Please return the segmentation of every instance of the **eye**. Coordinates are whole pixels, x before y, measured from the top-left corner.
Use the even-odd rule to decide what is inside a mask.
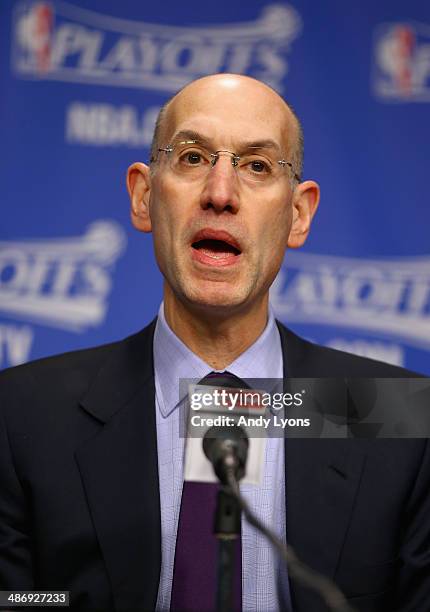
[[[268,165],[263,161],[261,160],[253,160],[250,164],[252,171],[258,173],[263,173],[269,171]]]
[[[199,149],[191,148],[186,149],[177,151],[178,158],[177,160],[179,164],[187,168],[197,168],[202,167],[208,162],[206,153]]]
[[[240,166],[239,170],[243,178],[252,181],[257,181],[261,182],[270,180],[273,177],[276,170],[270,157],[263,153],[259,153],[255,152],[240,156]]]
[[[197,165],[198,164],[202,161],[202,157],[200,153],[193,151],[186,153],[186,160],[189,164],[193,165]]]

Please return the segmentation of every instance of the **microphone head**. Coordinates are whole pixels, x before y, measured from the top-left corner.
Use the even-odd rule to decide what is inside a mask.
[[[240,480],[245,474],[245,469],[249,442],[248,437],[245,431],[242,427],[238,426],[231,427],[227,426],[214,426],[207,430],[203,438],[203,449],[206,456],[212,464],[215,472],[218,477],[223,484],[228,484],[227,477],[227,469],[233,467],[236,480]]]

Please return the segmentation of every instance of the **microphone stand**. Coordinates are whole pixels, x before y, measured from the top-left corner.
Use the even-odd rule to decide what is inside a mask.
[[[248,446],[249,442],[243,429],[239,427],[218,426],[210,428],[206,433],[203,440],[203,449],[205,454],[211,462],[220,481],[224,486],[219,489],[217,497],[217,503],[214,520],[214,533],[219,542],[218,553],[216,612],[234,612],[234,586],[236,541],[241,535],[241,501],[229,486],[229,477],[234,476],[236,483],[244,476]]]
[[[242,509],[248,522],[266,536],[287,564],[290,577],[319,593],[332,612],[354,612],[343,594],[334,582],[309,567],[298,558],[291,546],[287,546],[253,514],[240,492],[239,481],[244,476],[248,445],[248,440],[244,431],[241,427],[232,428],[225,426],[209,428],[203,439],[203,451],[212,464],[215,472],[223,486],[219,489],[214,531],[219,540],[218,587],[217,596],[217,612],[232,612],[233,608],[234,549],[236,540],[240,534],[240,515]]]
[[[234,585],[236,544],[241,535],[241,509],[237,499],[224,489],[220,488],[217,495],[217,503],[215,512],[214,533],[218,540],[217,592],[216,595],[216,612],[229,612],[234,610]]]

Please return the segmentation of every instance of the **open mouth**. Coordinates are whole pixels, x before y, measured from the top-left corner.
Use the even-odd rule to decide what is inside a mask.
[[[206,228],[196,233],[191,244],[194,259],[202,264],[212,266],[227,266],[232,265],[239,261],[242,251],[240,245],[234,237],[226,231]]]
[[[222,240],[214,239],[203,239],[192,243],[192,248],[199,251],[208,256],[217,259],[240,255],[241,251],[230,243],[226,241]]]

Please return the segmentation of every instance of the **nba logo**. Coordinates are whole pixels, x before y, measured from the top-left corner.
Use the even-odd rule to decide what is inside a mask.
[[[378,28],[375,40],[373,74],[373,84],[375,93],[378,97],[400,102],[423,101],[428,101],[430,97],[429,79],[430,75],[430,60],[429,27],[415,23],[396,23],[394,24],[383,24]]]
[[[385,69],[385,72],[390,75],[393,81],[393,86],[398,92],[400,96],[409,97],[412,91],[413,54],[415,45],[415,34],[411,27],[405,24],[402,24],[394,27],[381,44],[379,49],[380,51],[379,59],[381,68]]]
[[[50,4],[43,2],[38,2],[30,5],[21,5],[20,10],[15,22],[16,32],[16,41],[19,46],[19,61],[21,68],[33,71],[39,74],[47,73],[51,68],[51,56],[52,40],[54,21],[54,13]]]

